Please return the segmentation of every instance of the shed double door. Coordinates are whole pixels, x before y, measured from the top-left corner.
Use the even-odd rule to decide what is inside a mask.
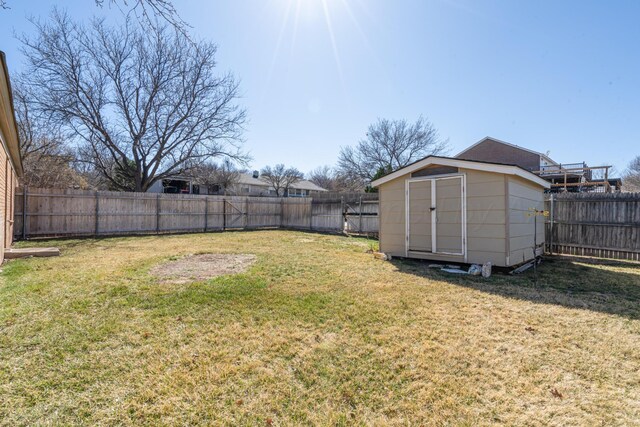
[[[457,176],[427,179],[423,178],[408,180],[407,203],[407,250],[415,252],[427,252],[456,255],[464,255],[464,176]]]

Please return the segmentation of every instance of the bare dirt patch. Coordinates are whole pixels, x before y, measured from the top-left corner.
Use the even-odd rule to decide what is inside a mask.
[[[247,270],[256,260],[256,256],[251,254],[201,254],[189,256],[157,265],[151,269],[150,273],[158,278],[165,283],[174,283],[179,284],[210,279],[221,276],[241,273]]]

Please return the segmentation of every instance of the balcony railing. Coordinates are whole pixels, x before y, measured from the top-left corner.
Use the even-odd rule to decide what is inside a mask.
[[[585,172],[584,169],[588,167],[586,163],[582,162],[580,163],[572,163],[555,165],[541,166],[539,173],[540,175],[561,174],[568,173],[581,174]]]

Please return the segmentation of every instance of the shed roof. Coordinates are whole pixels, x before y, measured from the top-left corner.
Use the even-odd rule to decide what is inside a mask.
[[[476,161],[472,160],[464,160],[455,158],[436,156],[428,156],[405,167],[397,170],[387,175],[372,182],[371,185],[375,187],[405,175],[424,168],[430,165],[438,165],[449,166],[482,171],[498,173],[517,176],[532,182],[544,188],[550,188],[550,183],[536,175],[516,165]]]
[[[4,52],[0,51],[0,132],[4,137],[1,143],[8,154],[11,163],[18,176],[22,176],[23,171],[19,148],[19,140],[17,127],[14,110],[12,92],[6,60]]]

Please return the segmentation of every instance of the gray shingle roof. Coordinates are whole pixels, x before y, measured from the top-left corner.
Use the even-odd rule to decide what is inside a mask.
[[[239,183],[243,184],[268,187],[271,185],[264,180],[260,178],[254,178],[252,174],[248,173],[241,173],[239,179]],[[307,180],[302,180],[291,185],[291,188],[296,189],[308,190],[313,191],[329,191]]]

